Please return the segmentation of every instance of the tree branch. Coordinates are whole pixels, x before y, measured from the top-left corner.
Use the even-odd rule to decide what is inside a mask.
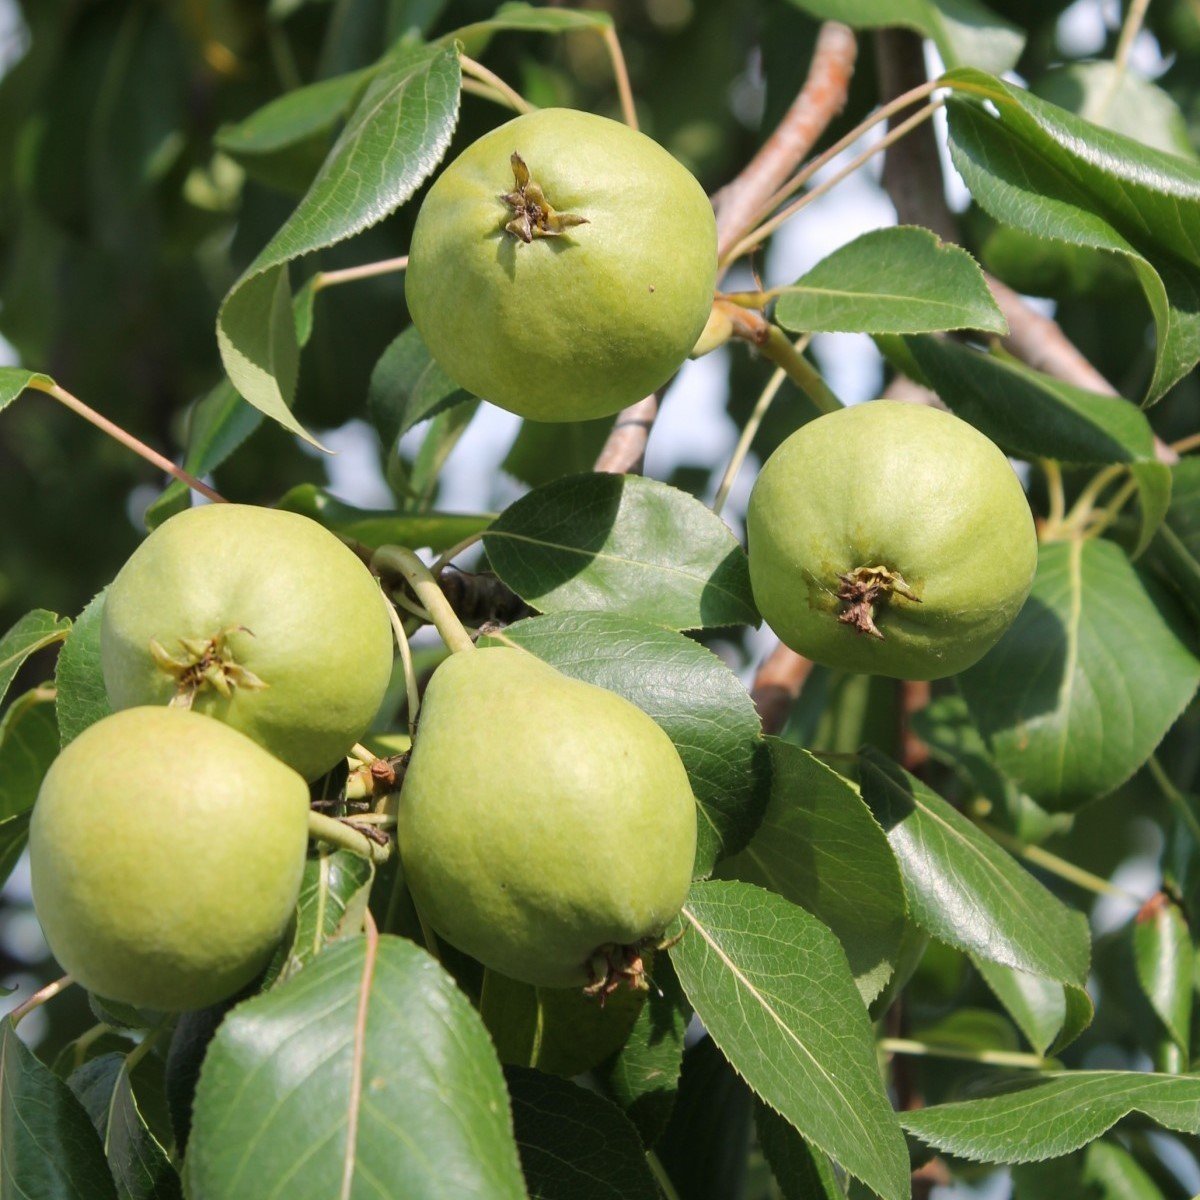
[[[750,692],[761,719],[764,735],[778,735],[784,727],[791,709],[813,667],[813,663],[779,642],[772,652],[764,659],[757,672]]]
[[[988,285],[1010,328],[1001,343],[1011,354],[1033,368],[1075,386],[1106,395],[1119,396],[1117,389],[1092,365],[1052,319],[1032,309],[1014,290],[985,272]],[[920,225],[933,230],[944,240],[957,243],[960,236],[957,221],[946,202],[942,169],[933,128],[927,124],[888,149],[882,179],[902,224]],[[925,81],[926,73],[922,41],[918,35],[904,30],[890,29],[876,33],[876,56],[881,95],[884,101]],[[1170,463],[1178,460],[1171,448],[1156,438],[1156,450],[1159,460]],[[903,111],[892,118],[890,124],[904,119]]]
[[[822,24],[806,81],[781,122],[740,174],[716,195],[719,258],[753,228],[764,206],[802,163],[831,122],[844,107],[858,52],[854,34],[849,27],[833,21]]]
[[[805,83],[777,128],[736,178],[714,195],[718,229],[718,256],[752,229],[759,212],[783,183],[791,176],[844,105],[856,58],[856,43],[852,30],[836,21],[823,23]],[[659,406],[660,392],[622,410],[595,464],[595,471],[611,473],[640,472],[648,441]]]

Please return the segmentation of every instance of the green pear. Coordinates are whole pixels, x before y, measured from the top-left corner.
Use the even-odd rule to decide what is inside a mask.
[[[753,489],[747,514],[750,572],[755,600],[765,620],[784,643],[811,660],[837,669],[919,680],[942,678],[966,669],[984,655],[1012,623],[1030,591],[1037,564],[1037,539],[1029,506],[1017,475],[1001,450],[974,427],[943,411],[915,404],[878,400],[823,416],[798,429],[767,461]]]
[[[398,810],[398,839],[407,880],[421,916],[448,942],[506,976],[542,987],[582,986],[606,992],[624,979],[640,982],[640,953],[680,911],[689,889],[696,844],[696,806],[685,769],[672,742],[652,719],[622,696],[566,676],[520,648],[496,648],[455,653],[438,668],[428,685]]]
[[[34,907],[50,948],[61,966],[85,987],[110,1000],[158,1011],[180,1011],[208,1006],[239,990],[265,966],[295,908],[305,860],[309,796],[305,780],[243,735],[213,719],[181,709],[142,706],[114,714],[89,727],[62,751],[44,778],[32,816],[29,840]]]
[[[102,666],[108,696],[114,708],[173,703],[219,719],[245,734],[311,780],[331,769],[365,733],[379,708],[391,675],[392,632],[385,602],[368,568],[334,535],[311,519],[288,512],[235,504],[215,504],[185,510],[152,532],[121,569],[105,597],[101,633]]]
[[[423,201],[413,232],[405,288],[413,323],[438,364],[461,387],[517,414],[540,421],[571,421],[605,416],[648,395],[667,380],[694,348],[711,312],[717,267],[715,219],[710,201],[692,174],[652,139],[617,122],[585,112],[550,108],[520,116],[479,138],[443,171]]]

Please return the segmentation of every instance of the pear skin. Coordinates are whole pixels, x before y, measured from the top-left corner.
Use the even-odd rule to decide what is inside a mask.
[[[640,947],[661,934],[683,905],[690,885],[696,842],[696,806],[685,769],[671,740],[651,718],[620,695],[570,678],[521,649],[496,648],[454,654],[437,669],[427,689],[398,810],[398,837],[406,877],[421,915],[441,937],[498,972],[533,985],[551,987],[602,987],[607,975],[635,962]]]
[[[89,727],[62,751],[44,778],[33,813],[29,839],[34,907],[55,959],[82,985],[103,997],[145,1009],[179,1011],[204,1007],[237,992],[265,966],[295,908],[306,854],[309,793],[303,778],[244,736],[210,717],[168,707],[141,707],[114,714]]]

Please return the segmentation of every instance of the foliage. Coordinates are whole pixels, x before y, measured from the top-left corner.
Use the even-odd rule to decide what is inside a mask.
[[[1054,24],[1063,5],[1004,0],[705,0],[679,5],[622,0],[579,8],[465,0],[282,0],[205,4],[23,0],[24,53],[0,79],[0,330],[20,363],[0,375],[0,881],[17,869],[41,780],[60,749],[110,711],[99,663],[104,590],[141,535],[190,504],[189,494],[54,402],[66,388],[230,498],[308,515],[375,566],[410,635],[427,614],[372,554],[395,544],[472,564],[438,573],[447,600],[485,645],[518,645],[568,675],[619,693],[654,718],[677,748],[699,807],[695,877],[684,909],[647,962],[647,989],[598,1000],[503,979],[433,937],[416,913],[397,862],[358,829],[310,852],[293,923],[262,978],[228,1006],[174,1018],[52,998],[40,1046],[13,1013],[0,1024],[0,1196],[224,1199],[283,1196],[795,1198],[906,1197],[931,1180],[964,1184],[1007,1171],[1016,1200],[1056,1195],[1183,1200],[1200,1182],[1200,442],[1200,165],[1200,21],[1190,0],[1158,0],[1147,18],[1165,58],[1159,80],[1140,78],[1115,27],[1098,61],[1065,61]],[[643,126],[716,192],[752,159],[802,84],[820,21],[837,19],[858,31],[859,61],[846,112],[812,149],[820,152],[881,105],[897,28],[928,38],[941,57],[950,160],[971,194],[958,245],[912,223],[851,237],[818,264],[727,299],[752,334],[728,324],[706,366],[729,385],[728,416],[748,433],[729,474],[837,400],[789,335],[865,333],[883,352],[888,383],[920,386],[1017,460],[1039,530],[1039,571],[1025,608],[991,652],[958,676],[930,687],[806,666],[768,728],[775,678],[754,672],[764,647],[735,505],[709,504],[723,464],[712,460],[649,477],[591,469],[613,423],[519,424],[473,512],[447,499],[445,462],[488,408],[447,376],[406,318],[401,269],[418,204],[443,162],[507,115],[480,58],[531,102],[620,115],[605,40],[620,33]],[[380,780],[403,767],[415,694],[443,652],[419,641],[408,678],[399,666],[367,742]],[[350,420],[368,432],[390,498],[374,507],[346,502],[321,451]],[[318,811],[368,817],[377,775],[357,760],[312,785]],[[1033,355],[993,277],[1056,304]],[[777,363],[788,381],[755,402]]]

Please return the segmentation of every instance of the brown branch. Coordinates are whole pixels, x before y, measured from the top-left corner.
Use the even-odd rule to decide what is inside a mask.
[[[777,128],[736,178],[714,195],[718,229],[718,256],[750,231],[762,207],[797,168],[844,105],[856,58],[856,42],[851,29],[836,22],[823,23],[805,83]],[[622,410],[594,466],[597,472],[628,473],[641,471],[647,444],[659,406],[661,391]]]
[[[1000,343],[1018,359],[1037,370],[1075,386],[1116,397],[1119,391],[1095,368],[1065,334],[1056,321],[1032,309],[1017,292],[985,272],[987,283],[1010,328]],[[946,202],[942,169],[933,128],[928,123],[888,149],[883,174],[883,183],[896,209],[899,223],[925,226],[947,241],[956,243],[961,239],[957,221]],[[927,80],[920,36],[898,28],[876,32],[876,58],[882,100],[887,100]],[[1159,460],[1170,463],[1178,460],[1172,449],[1156,437],[1156,450]],[[905,118],[904,111],[892,117],[889,126]]]
[[[775,648],[762,662],[754,679],[751,694],[761,719],[764,735],[778,735],[784,727],[791,709],[813,667],[813,663],[779,642]]]
[[[855,35],[846,25],[830,21],[821,26],[806,81],[779,125],[737,177],[716,195],[719,257],[750,231],[771,197],[789,179],[845,104],[857,54]]]
[[[594,466],[595,472],[612,473],[640,473],[644,465],[644,459],[650,433],[657,415],[660,396],[655,393],[622,410],[619,414]]]

